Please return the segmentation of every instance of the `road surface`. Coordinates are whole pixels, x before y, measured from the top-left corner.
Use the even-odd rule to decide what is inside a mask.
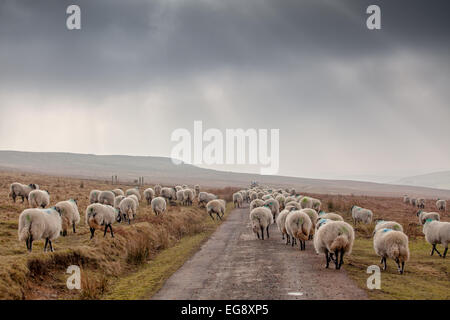
[[[167,280],[163,286],[151,299],[182,300],[221,299],[225,300],[242,299],[266,300],[289,299],[367,299],[366,293],[352,282],[346,274],[345,270],[335,270],[332,263],[329,269],[325,269],[325,256],[315,254],[312,241],[308,241],[306,245],[306,251],[300,251],[298,247],[286,246],[275,223],[269,228],[270,240],[258,240],[251,230],[248,216],[249,208],[234,209],[225,221],[195,255],[191,258]]]

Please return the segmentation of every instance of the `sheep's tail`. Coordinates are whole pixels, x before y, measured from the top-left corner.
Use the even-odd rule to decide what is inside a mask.
[[[408,260],[409,260],[409,252],[407,248],[401,244],[395,243],[388,248],[387,251],[388,256],[394,259],[398,259],[400,262],[404,262]]]
[[[27,216],[22,216],[21,219],[20,223],[21,227],[19,230],[19,235],[18,233],[19,239],[19,241],[23,241],[27,240],[32,233],[31,231],[32,225],[32,220],[30,215],[25,215]]]
[[[330,251],[333,252],[337,251],[338,250],[345,249],[347,248],[349,244],[349,240],[347,235],[343,234],[341,234],[333,241],[330,247]]]
[[[308,240],[309,236],[309,230],[307,230],[306,225],[304,223],[301,225],[301,229],[298,230],[296,238],[301,240],[304,241]]]

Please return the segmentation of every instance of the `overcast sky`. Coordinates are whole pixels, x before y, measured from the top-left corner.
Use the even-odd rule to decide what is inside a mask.
[[[193,120],[202,120],[204,128],[246,128],[280,129],[280,175],[319,178],[353,178],[383,180],[450,169],[450,18],[450,2],[446,0],[421,1],[263,0],[135,0],[43,1],[1,0],[0,5],[0,149],[32,151],[62,151],[82,153],[169,156],[174,143],[170,141],[171,132],[178,128],[193,129]],[[373,31],[366,29],[366,7],[371,4],[381,5],[382,30]],[[66,7],[77,3],[81,8],[82,29],[77,31],[66,30]],[[260,172],[257,168],[226,166],[224,170]]]

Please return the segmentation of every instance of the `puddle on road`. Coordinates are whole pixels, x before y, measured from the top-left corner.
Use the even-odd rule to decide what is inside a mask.
[[[288,295],[295,296],[301,296],[304,294],[301,292],[288,292]]]

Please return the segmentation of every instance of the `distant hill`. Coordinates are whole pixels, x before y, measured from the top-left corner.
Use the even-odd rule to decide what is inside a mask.
[[[443,189],[450,189],[450,171],[441,171],[443,172],[438,172],[427,174],[408,177],[403,178],[394,182],[394,183],[402,185],[407,185],[425,187]]]
[[[298,192],[365,195],[394,196],[401,196],[405,194],[435,198],[450,199],[450,190],[443,190],[426,188],[414,186],[395,185],[358,181],[313,179],[277,176],[264,176],[256,174],[250,174],[220,171],[201,168],[188,164],[174,165],[170,158],[143,156],[103,155],[64,153],[23,152],[17,151],[0,151],[0,169],[7,171],[19,171],[60,176],[68,176],[89,179],[104,179],[109,181],[112,175],[117,175],[120,182],[126,182],[131,183],[140,176],[144,177],[146,183],[159,183],[168,185],[181,184],[193,184],[197,183],[203,186],[214,187],[224,187],[228,186],[247,187],[251,181],[257,181],[262,184],[284,187],[294,187]]]

